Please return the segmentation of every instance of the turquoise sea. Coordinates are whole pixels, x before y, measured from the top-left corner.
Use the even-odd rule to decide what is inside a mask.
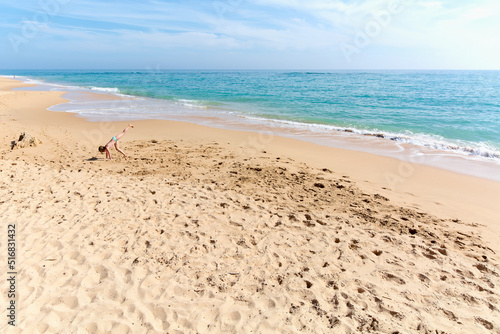
[[[216,119],[233,124],[240,123],[268,129],[274,128],[301,134],[308,132],[315,136],[334,133],[352,136],[372,136],[398,143],[407,143],[427,149],[436,149],[466,156],[500,161],[500,71],[385,71],[381,70],[353,71],[296,71],[292,70],[256,71],[150,70],[0,70],[1,75],[10,76],[15,75],[30,82],[46,85],[53,90],[86,90],[129,96],[128,102],[73,101],[53,109],[78,113],[93,120],[110,119],[190,119],[199,118]]]

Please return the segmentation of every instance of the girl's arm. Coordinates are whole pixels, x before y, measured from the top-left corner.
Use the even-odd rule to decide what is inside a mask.
[[[106,152],[106,158],[110,159],[111,160],[112,159],[111,156],[109,149],[107,147],[105,148]]]

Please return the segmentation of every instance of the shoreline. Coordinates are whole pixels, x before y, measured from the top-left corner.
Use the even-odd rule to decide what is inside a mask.
[[[269,119],[265,120],[258,117],[228,114],[222,116],[216,113],[209,113],[204,115],[193,113],[187,109],[178,114],[175,108],[182,108],[182,102],[164,101],[146,97],[123,96],[113,91],[118,88],[102,88],[101,92],[97,86],[96,91],[89,91],[90,94],[103,94],[104,97],[109,96],[109,101],[101,100],[104,104],[95,106],[95,108],[107,110],[130,108],[130,103],[137,107],[144,104],[153,107],[157,106],[153,103],[172,103],[168,107],[169,115],[152,113],[147,115],[135,114],[117,114],[105,116],[94,114],[85,113],[86,103],[86,99],[76,98],[77,109],[81,117],[93,122],[105,121],[150,120],[167,120],[188,122],[223,129],[252,132],[258,132],[264,135],[270,134],[308,142],[324,146],[364,152],[394,158],[412,163],[416,163],[473,176],[500,182],[500,174],[496,172],[500,167],[500,160],[490,157],[482,156],[492,152],[472,153],[467,150],[474,150],[466,144],[454,143],[448,140],[442,142],[436,138],[430,142],[425,138],[416,137],[412,139],[401,133],[370,132],[366,133],[362,130],[338,128],[334,127],[327,131],[322,126],[331,127],[332,125],[309,124]],[[71,112],[71,103],[54,106],[50,110]],[[53,86],[59,88],[64,89],[63,85],[49,83],[47,87]],[[125,105],[119,104],[123,99],[130,100]],[[413,143],[415,140],[424,142],[420,144]],[[76,96],[83,93],[68,93]],[[69,86],[71,90],[79,87]],[[46,83],[40,82],[42,86]]]
[[[217,129],[183,122],[165,121],[137,121],[120,141],[120,147],[130,156],[126,159],[111,151],[115,159],[107,162],[96,148],[123,130],[127,122],[89,122],[73,114],[46,110],[52,105],[63,101],[62,92],[11,91],[22,83],[0,78],[1,177],[0,182],[1,209],[4,219],[18,223],[19,267],[19,329],[57,332],[81,328],[90,332],[128,331],[137,332],[290,332],[393,332],[418,333],[428,331],[491,333],[500,328],[498,320],[500,231],[497,203],[500,193],[500,183],[367,153],[326,147],[294,139],[249,132]],[[23,131],[42,140],[39,146],[10,151],[10,143]],[[10,330],[3,322],[0,328]]]

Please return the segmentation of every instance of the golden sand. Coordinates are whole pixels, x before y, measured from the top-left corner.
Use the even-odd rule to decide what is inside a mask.
[[[1,332],[58,333],[361,333],[500,333],[499,289],[500,215],[496,207],[500,193],[499,183],[364,153],[328,148],[295,140],[253,133],[214,129],[182,122],[140,121],[119,141],[128,158],[113,150],[114,161],[107,161],[96,149],[126,127],[126,123],[88,122],[71,114],[46,111],[49,106],[63,102],[60,92],[10,91],[21,83],[0,77],[0,211],[4,225],[17,224],[17,327],[11,328],[4,316],[0,326]],[[10,144],[23,131],[42,140],[40,146],[10,150]],[[3,260],[6,253],[7,235],[0,239]],[[8,306],[7,294],[1,293],[0,305]]]

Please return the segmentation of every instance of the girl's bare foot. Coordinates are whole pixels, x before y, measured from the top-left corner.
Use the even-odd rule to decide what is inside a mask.
[[[133,128],[135,127],[131,124],[127,125],[132,128]]]

